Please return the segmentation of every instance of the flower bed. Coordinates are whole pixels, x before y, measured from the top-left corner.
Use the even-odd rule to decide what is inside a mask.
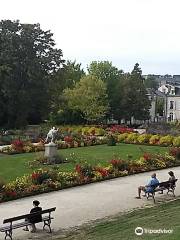
[[[36,170],[31,174],[25,175],[16,179],[16,180],[6,184],[0,186],[0,202],[2,202],[19,198],[36,194],[52,191],[84,184],[100,181],[117,177],[120,177],[143,172],[177,166],[180,165],[180,159],[179,161],[180,153],[180,148],[176,149],[171,149],[169,155],[168,153],[162,154],[156,154],[144,153],[144,155],[137,160],[131,161],[120,159],[114,159],[110,160],[107,167],[97,166],[93,166],[87,163],[81,164],[77,164],[74,171],[70,172],[62,172],[56,169],[40,169]]]
[[[62,139],[57,141],[58,149],[89,146],[105,144],[108,143],[108,145],[115,145],[116,142],[122,143],[135,144],[139,144],[165,146],[169,146],[180,147],[180,137],[176,137],[168,135],[166,136],[147,134],[143,134],[135,133],[132,129],[124,128],[123,132],[126,129],[126,132],[119,134],[122,128],[117,126],[108,129],[109,133],[104,136],[97,136],[92,134],[93,130],[91,128],[91,134],[84,135],[77,133],[70,133],[70,129],[68,132],[69,134],[65,135]],[[42,141],[36,144],[32,144],[32,143],[28,141],[14,140],[11,145],[7,147],[3,147],[0,152],[8,154],[12,154],[23,153],[33,152],[44,151],[44,142]]]
[[[91,146],[104,144],[107,143],[107,139],[106,137],[88,136],[84,136],[80,139],[70,136],[66,136],[65,138],[64,136],[64,141],[60,140],[56,142],[58,149],[72,148],[77,147]],[[34,144],[28,141],[29,142],[24,142],[20,140],[14,140],[10,146],[3,147],[0,151],[2,153],[11,155],[12,154],[27,153],[31,152],[35,152],[44,151],[45,149],[44,144],[45,143],[41,141],[41,142]]]
[[[117,141],[123,143],[140,144],[158,145],[161,146],[169,146],[180,147],[180,137],[176,137],[169,135],[164,136],[160,135],[145,134],[131,133],[122,133],[124,134],[117,135]]]

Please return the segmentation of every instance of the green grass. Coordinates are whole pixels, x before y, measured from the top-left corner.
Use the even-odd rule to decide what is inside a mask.
[[[70,162],[59,165],[60,170],[65,171],[69,171],[73,170],[75,166],[78,162],[82,162],[86,161],[94,165],[100,164],[104,166],[108,165],[108,161],[114,158],[128,159],[128,155],[132,155],[132,159],[137,159],[144,154],[142,152],[161,153],[168,151],[166,147],[150,146],[135,145],[127,144],[119,144],[116,146],[112,146],[102,145],[86,147],[64,149],[57,151],[61,154],[70,161]],[[33,160],[39,153],[26,153],[28,154],[6,155],[0,155],[0,175],[5,181],[9,181],[15,179],[16,177],[24,175],[25,173],[29,173],[34,170],[28,167],[28,161]]]
[[[105,221],[101,221],[98,223],[92,224],[89,226],[81,228],[77,231],[66,233],[66,238],[62,237],[58,238],[58,240],[66,239],[67,240],[121,240],[119,239],[126,240],[138,240],[142,239],[153,240],[157,239],[158,240],[180,240],[180,213],[179,215],[180,209],[180,199],[172,202],[167,203],[151,208],[137,210],[131,213],[126,214],[121,216],[117,216],[114,218]],[[144,234],[141,236],[135,236],[135,228],[140,227],[148,229],[160,229],[173,230],[173,233],[169,234]]]

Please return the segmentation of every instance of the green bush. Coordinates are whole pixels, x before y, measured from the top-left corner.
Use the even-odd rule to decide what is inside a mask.
[[[116,140],[114,136],[113,135],[109,135],[107,139],[107,145],[110,146],[115,146],[116,144]]]

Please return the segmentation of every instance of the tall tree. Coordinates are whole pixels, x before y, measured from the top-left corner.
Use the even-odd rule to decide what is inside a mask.
[[[69,107],[72,109],[81,111],[83,115],[86,120],[91,122],[100,120],[104,117],[108,110],[108,106],[106,90],[106,86],[104,82],[96,77],[91,75],[88,75],[81,78],[80,82],[77,82],[74,88],[72,89],[66,89],[64,93],[65,96],[68,102]]]
[[[150,102],[147,95],[146,89],[143,82],[144,80],[142,76],[142,72],[140,68],[138,63],[136,63],[132,72],[127,77],[123,90],[123,94],[122,105],[124,109],[123,112],[124,118],[127,120],[131,120],[131,117],[133,117],[137,120],[144,120],[149,118],[149,114]]]
[[[62,68],[61,68],[56,72],[55,73],[51,79],[50,90],[52,94],[51,109],[51,114],[55,115],[65,107],[66,108],[67,107],[64,102],[63,94],[63,90],[66,88],[73,88],[77,82],[79,82],[82,77],[85,76],[85,72],[84,71],[81,67],[81,64],[75,62],[74,60],[73,62],[68,60],[64,63]]]
[[[121,85],[123,77],[123,71],[119,69],[112,65],[112,63],[108,61],[104,61],[96,62],[98,61],[94,61],[89,65],[88,70],[89,74],[93,75],[102,80],[106,83],[107,87],[108,100],[109,102],[110,108],[109,112],[112,117],[112,115],[116,116],[115,115],[117,116],[116,106],[117,106],[121,99]]]
[[[55,43],[52,37],[54,35],[49,31],[42,31],[39,24],[22,24],[18,21],[4,20],[0,22],[0,79],[0,97],[6,107],[3,109],[3,113],[1,113],[1,124],[5,123],[3,119],[6,119],[6,123],[8,127],[21,126],[28,122],[32,123],[36,123],[42,120],[43,117],[47,114],[49,106],[49,100],[50,96],[48,91],[49,85],[49,76],[59,69],[61,65],[64,61],[62,59],[62,51],[55,48]]]

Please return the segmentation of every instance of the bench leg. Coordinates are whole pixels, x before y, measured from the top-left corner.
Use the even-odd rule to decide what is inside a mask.
[[[44,231],[46,225],[47,227],[48,225],[49,231],[50,234],[52,232],[50,224],[51,224],[51,220],[45,220],[44,223],[43,229]]]
[[[149,197],[152,197],[155,204],[155,193],[146,193],[146,197],[148,201]]]
[[[6,240],[8,236],[11,240],[12,240],[12,230],[6,230],[5,232],[6,236],[5,234],[5,240]]]

